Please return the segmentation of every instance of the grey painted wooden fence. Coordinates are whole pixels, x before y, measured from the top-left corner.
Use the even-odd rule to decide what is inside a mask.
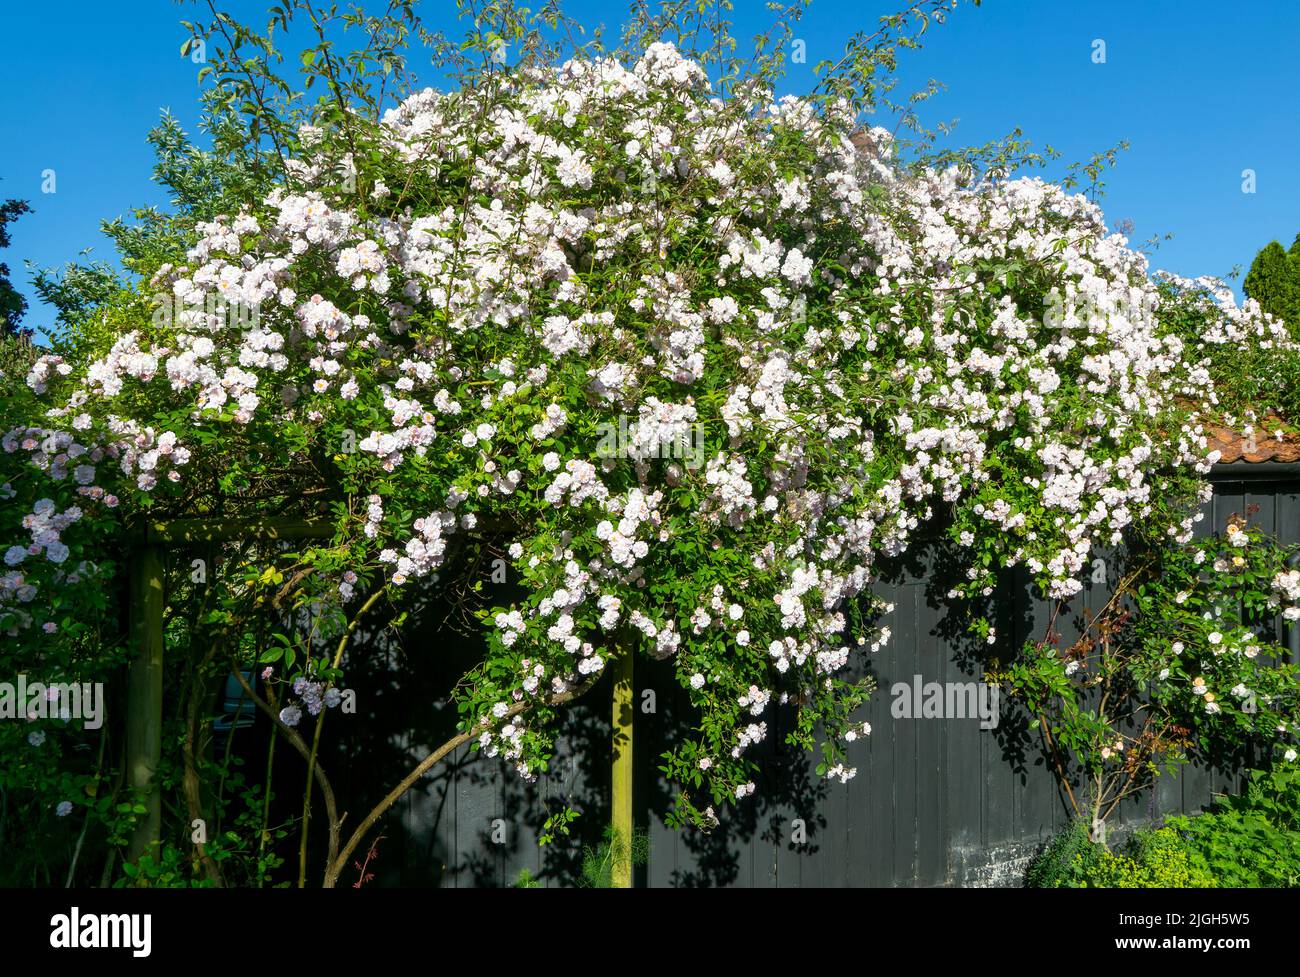
[[[846,785],[817,778],[814,758],[782,746],[784,715],[770,716],[759,791],[711,833],[672,830],[662,823],[672,795],[656,770],[685,706],[667,666],[638,663],[637,688],[656,690],[657,712],[636,715],[636,817],[651,842],[648,864],[637,871],[639,885],[664,886],[920,886],[1017,883],[1030,855],[1068,820],[1068,812],[1025,717],[1005,702],[996,729],[982,729],[977,719],[909,720],[890,717],[894,682],[974,682],[990,649],[973,647],[946,606],[942,555],[932,551],[901,567],[880,593],[896,605],[888,620],[893,638],[869,663],[880,688],[864,712],[874,731],[850,747],[859,774]],[[381,884],[462,886],[511,885],[525,869],[546,885],[572,885],[579,879],[584,845],[595,845],[608,818],[609,759],[608,687],[598,687],[570,712],[554,770],[535,784],[524,784],[499,762],[465,751],[408,793],[388,819],[376,869]],[[401,643],[367,655],[369,675],[351,667],[348,682],[376,691],[365,738],[344,737],[343,796],[368,796],[396,780],[427,747],[441,740],[455,721],[441,693],[460,667],[464,640],[434,619]],[[1258,506],[1252,519],[1285,543],[1300,543],[1300,475],[1295,466],[1220,466],[1202,530],[1221,527],[1229,514]],[[1216,792],[1237,786],[1240,771],[1195,768],[1159,781],[1155,790],[1128,802],[1118,816],[1120,825],[1175,811],[1200,809]],[[1045,606],[1028,598],[1027,589],[1009,584],[998,602],[999,648],[1012,649],[1044,629]],[[535,830],[565,799],[584,811],[574,838],[540,849]],[[1091,584],[1078,603],[1095,607],[1104,600],[1105,587]],[[1079,619],[1057,622],[1067,643]],[[1297,633],[1289,634],[1294,661],[1300,662]]]

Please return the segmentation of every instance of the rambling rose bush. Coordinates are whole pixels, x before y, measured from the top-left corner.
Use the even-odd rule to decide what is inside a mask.
[[[1300,621],[1300,573],[1286,563],[1300,551],[1281,547],[1250,525],[1246,514],[1233,514],[1219,534],[1201,536],[1187,545],[1151,547],[1130,553],[1123,574],[1104,603],[1086,613],[1077,638],[1064,643],[1053,619],[1044,638],[1030,643],[1001,677],[1042,729],[1051,762],[1072,810],[1097,829],[1126,799],[1152,789],[1157,776],[1194,760],[1213,767],[1252,748],[1284,763],[1295,761],[1294,734],[1300,719],[1300,685],[1287,648],[1274,639],[1276,620]]]
[[[756,787],[750,748],[765,738],[777,703],[796,711],[792,744],[824,747],[823,774],[848,780],[844,743],[868,732],[855,711],[872,689],[852,668],[888,640],[871,587],[882,559],[906,553],[924,523],[941,526],[966,555],[965,596],[988,597],[999,569],[1023,565],[1049,598],[1073,596],[1093,550],[1132,533],[1186,541],[1210,463],[1199,412],[1215,400],[1208,368],[1154,312],[1165,301],[1140,254],[1107,228],[1095,203],[1046,182],[906,166],[885,129],[863,129],[848,102],[774,97],[764,85],[737,86],[720,99],[702,67],[667,43],[651,43],[635,62],[584,56],[552,69],[491,70],[456,92],[416,91],[380,120],[304,126],[280,186],[245,208],[199,224],[193,245],[116,303],[117,338],[88,363],[42,356],[26,378],[42,413],[14,421],[3,443],[32,535],[12,536],[0,621],[13,638],[46,643],[58,568],[95,558],[76,536],[85,513],[191,514],[215,485],[229,491],[232,512],[259,485],[319,489],[337,525],[332,546],[305,552],[307,597],[345,619],[379,589],[396,601],[421,578],[455,573],[456,546],[481,538],[499,545],[527,596],[481,613],[491,652],[458,689],[465,731],[528,777],[545,768],[554,739],[555,698],[582,690],[621,654],[671,658],[699,720],[667,762],[682,791],[676,819],[705,826]],[[1225,329],[1276,330],[1256,309],[1202,312]]]

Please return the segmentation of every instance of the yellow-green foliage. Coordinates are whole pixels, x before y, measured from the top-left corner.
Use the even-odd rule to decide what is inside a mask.
[[[165,342],[170,336],[155,320],[153,303],[140,287],[124,287],[118,289],[95,308],[69,317],[63,320],[59,329],[50,337],[54,350],[70,360],[92,361],[106,355],[119,337],[131,332],[138,332],[150,342]]]
[[[1113,852],[1100,845],[1091,856],[1076,853],[1073,864],[1077,872],[1076,879],[1065,884],[1070,887],[1094,888],[1216,888],[1215,879],[1183,845],[1179,837],[1172,829],[1163,828],[1152,832],[1139,834],[1129,846],[1130,854]]]

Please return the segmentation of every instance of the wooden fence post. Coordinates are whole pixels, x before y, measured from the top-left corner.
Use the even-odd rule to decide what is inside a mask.
[[[161,757],[163,698],[163,654],[164,566],[162,549],[147,545],[136,549],[130,573],[130,594],[129,631],[133,656],[129,666],[126,727],[126,763],[128,784],[139,797],[142,793],[147,812],[138,821],[128,849],[128,861],[135,862],[147,852],[157,858],[161,831],[161,799],[155,777]]]
[[[620,658],[614,681],[612,699],[612,725],[613,747],[611,808],[611,822],[614,835],[611,848],[612,866],[612,885],[616,888],[630,888],[632,884],[633,858],[633,670],[634,648],[628,644]]]

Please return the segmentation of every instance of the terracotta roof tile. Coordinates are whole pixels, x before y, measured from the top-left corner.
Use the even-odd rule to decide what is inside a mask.
[[[1273,435],[1260,432],[1248,437],[1227,427],[1211,424],[1206,426],[1210,449],[1221,451],[1220,463],[1242,462],[1252,463],[1269,462],[1300,462],[1300,436],[1288,433],[1281,441]]]

